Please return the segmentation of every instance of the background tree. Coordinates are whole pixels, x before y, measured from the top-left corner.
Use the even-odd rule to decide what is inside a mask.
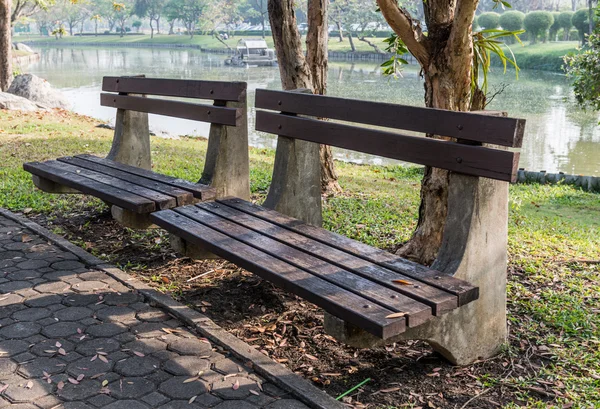
[[[268,17],[268,0],[249,0],[248,4],[251,8],[250,17],[256,17],[260,20],[262,29],[262,37],[265,38],[266,25],[266,21]]]
[[[563,30],[563,40],[568,42],[569,38],[569,33],[573,25],[572,22],[572,18],[574,13],[571,11],[565,11],[560,13],[557,20],[559,25]]]
[[[178,18],[184,25],[191,39],[195,34],[196,26],[203,12],[207,5],[204,0],[174,0],[173,4],[175,7],[174,12],[177,13]]]
[[[70,35],[73,36],[76,25],[86,20],[90,13],[87,2],[83,1],[72,2],[68,0],[61,0],[58,6],[59,13],[63,22],[68,26]]]
[[[589,34],[589,13],[587,9],[579,9],[573,14],[572,21],[572,25],[578,30],[580,42],[585,45],[587,41],[587,34]]]
[[[112,14],[117,25],[120,33],[120,37],[123,37],[126,33],[126,24],[128,20],[131,16],[133,11],[133,5],[131,0],[121,0],[121,3],[114,2],[112,6]]]
[[[518,31],[523,29],[525,14],[519,11],[508,11],[501,14],[499,22],[502,29],[509,31]],[[514,38],[508,37],[506,41],[510,44],[514,43]]]
[[[149,19],[149,23],[151,31],[151,38],[153,38],[155,29],[153,23],[156,23],[156,30],[158,34],[160,31],[160,19],[163,12],[163,0],[135,0],[134,7],[134,14],[141,18],[147,17]]]
[[[527,31],[531,44],[537,43],[538,38],[541,37],[543,42],[546,42],[547,37],[547,33],[553,23],[553,17],[551,13],[546,11],[533,11],[526,14],[524,22],[524,26]]]
[[[477,23],[484,29],[497,29],[500,25],[500,15],[495,12],[487,12],[481,14],[478,18]]]
[[[102,16],[98,15],[100,14],[95,14],[90,17],[90,20],[94,22],[94,30],[95,36],[98,36],[98,25],[102,20]]]
[[[8,89],[12,80],[12,50],[11,31],[12,27],[11,20],[11,12],[12,0],[0,0],[0,91],[4,92]]]
[[[555,11],[551,13],[553,18],[553,22],[549,29],[549,40],[552,41],[556,41],[557,39],[557,34],[561,27],[559,21],[560,12]]]

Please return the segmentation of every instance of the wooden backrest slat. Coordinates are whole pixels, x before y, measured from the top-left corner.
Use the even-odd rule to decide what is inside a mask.
[[[116,108],[134,111],[143,112],[211,123],[230,126],[237,126],[240,122],[243,113],[241,109],[231,108],[189,103],[177,101],[156,99],[141,97],[101,93],[101,105]]]
[[[523,138],[525,121],[520,119],[501,117],[494,117],[478,114],[392,104],[348,99],[326,96],[259,89],[256,93],[256,108],[280,111],[284,112],[400,129],[457,138],[472,141],[511,147],[521,147]]]
[[[104,77],[103,80],[102,90],[108,92],[128,93],[189,98],[194,98],[227,101],[243,102],[246,101],[246,92],[247,84],[243,82],[210,81],[198,80],[166,79],[137,77]]]
[[[516,181],[519,153],[428,138],[411,136],[365,128],[265,111],[257,111],[256,120],[256,130],[309,141],[394,159],[425,165],[476,176],[481,176],[504,181]]]

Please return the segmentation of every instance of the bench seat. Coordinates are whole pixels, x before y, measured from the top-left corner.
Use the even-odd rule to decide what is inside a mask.
[[[436,316],[449,312],[478,298],[479,289],[466,282],[340,235],[237,198],[227,198],[153,213],[150,217],[155,224],[182,238],[234,263],[315,304],[332,314],[361,328],[382,339],[387,339],[426,322]]]
[[[147,214],[157,210],[167,209],[215,198],[215,190],[207,186],[160,174],[147,170],[91,155],[78,155],[71,157],[64,157],[44,162],[30,162],[23,165],[25,170],[40,178],[74,189],[82,193],[95,196],[109,203],[138,214]]]

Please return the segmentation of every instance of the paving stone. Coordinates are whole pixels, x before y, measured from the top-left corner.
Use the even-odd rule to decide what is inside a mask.
[[[221,374],[212,370],[208,370],[203,372],[200,376],[203,380],[210,384],[224,378],[222,377],[225,377]]]
[[[36,400],[51,393],[53,386],[40,379],[26,380],[21,378],[21,382],[16,384],[11,382],[9,383],[9,387],[3,394],[12,402],[19,403],[36,402]]]
[[[86,266],[85,265],[81,263],[76,261],[69,260],[67,261],[61,261],[53,263],[50,267],[51,267],[56,270],[74,270],[79,268],[83,268]]]
[[[190,404],[188,400],[172,400],[167,403],[162,405],[157,409],[198,409],[201,407],[196,404],[195,399],[194,402]]]
[[[100,281],[106,278],[106,273],[102,271],[86,271],[85,273],[81,273],[77,275],[81,280],[88,281]]]
[[[44,279],[51,281],[62,281],[67,282],[72,278],[77,278],[77,274],[71,271],[61,271],[63,270],[58,271],[51,269],[50,268],[50,272],[45,273],[43,276]]]
[[[164,369],[168,372],[172,373],[173,375],[180,376],[188,375],[189,376],[194,376],[209,369],[211,364],[209,360],[205,359],[195,356],[181,356],[174,359],[167,361],[164,365]]]
[[[159,370],[145,377],[158,385],[172,378],[172,375],[163,370]]]
[[[220,404],[214,407],[214,409],[257,409],[258,407],[252,404],[245,401],[225,401]]]
[[[90,357],[85,357],[77,360],[69,364],[67,368],[67,373],[76,378],[80,375],[84,375],[85,377],[89,378],[98,374],[110,372],[112,370],[114,363],[111,359],[107,363],[97,358],[92,361]]]
[[[29,349],[29,343],[23,340],[6,340],[0,342],[0,357],[11,357],[18,354],[25,352]]]
[[[9,406],[8,408],[13,409],[39,409],[38,407],[32,404],[27,403],[25,404],[14,404]]]
[[[94,292],[105,289],[109,286],[101,281],[81,281],[76,284],[72,285],[72,289],[77,292],[82,293],[90,292]]]
[[[4,259],[0,259],[0,269],[6,270],[6,269],[15,265],[15,262],[11,260]]]
[[[87,402],[92,405],[99,408],[107,405],[115,401],[115,399],[106,394],[99,394],[94,397],[90,398]]]
[[[103,324],[95,325],[87,328],[86,333],[92,336],[97,337],[113,337],[124,332],[129,329],[125,326],[120,324],[114,323],[105,323]]]
[[[41,333],[50,338],[59,338],[68,337],[77,334],[79,330],[83,330],[79,324],[75,322],[59,322],[43,328]]]
[[[77,401],[86,400],[98,394],[101,388],[101,383],[95,380],[85,379],[76,385],[67,382],[62,390],[58,391],[58,395],[62,398],[68,401]]]
[[[94,409],[90,407],[90,406],[83,402],[65,402],[63,405],[64,409]]]
[[[199,340],[200,339],[187,339],[181,338],[169,343],[167,348],[182,355],[195,355],[199,356],[210,355],[212,352],[212,348],[210,344]]]
[[[139,320],[151,322],[163,322],[169,320],[170,316],[161,310],[157,309],[150,309],[137,313],[137,317]]]
[[[9,358],[0,358],[0,380],[6,379],[7,378],[11,376],[15,372],[17,368],[17,364],[12,360]]]
[[[156,390],[156,385],[150,380],[140,377],[125,377],[108,385],[108,388],[111,392],[111,396],[112,396],[118,399],[137,399]]]
[[[39,293],[32,288],[25,288],[23,289],[17,290],[15,293],[20,295],[25,298],[28,298],[37,296]],[[34,285],[32,281],[32,286]],[[32,280],[35,281],[37,280]]]
[[[8,279],[14,281],[29,280],[37,278],[41,278],[42,274],[36,270],[18,270],[11,272],[5,277]],[[2,268],[1,264],[0,263],[0,268]]]
[[[35,404],[42,409],[50,409],[55,408],[62,403],[62,401],[54,395],[50,394],[45,396],[38,399],[36,399]]]
[[[266,406],[266,409],[309,409],[307,406],[300,402],[296,400],[288,399],[281,399],[283,400],[278,400]]]
[[[258,389],[256,382],[241,376],[232,377],[226,378],[216,381],[212,384],[211,392],[216,395],[226,400],[231,399],[245,399],[251,395],[250,389]],[[237,389],[234,389],[234,385],[238,385]]]
[[[4,319],[0,319],[0,328],[3,327],[8,326],[16,322],[16,321],[10,318],[2,318]]]
[[[199,405],[204,408],[211,408],[224,401],[222,399],[213,395],[209,393],[206,393],[196,398],[195,402]]]
[[[112,306],[133,304],[136,303],[142,299],[140,295],[134,292],[130,291],[124,292],[113,292],[106,295],[105,298],[106,304]]]
[[[30,361],[36,358],[37,357],[29,352],[24,352],[26,353],[19,354],[12,357],[13,360],[19,364],[22,364]]]
[[[21,302],[23,301],[23,297],[20,296],[15,294],[10,294],[6,295],[0,296],[0,306],[3,311],[5,308],[10,306],[17,305]]]
[[[281,397],[289,394],[280,388],[271,383],[263,383],[262,386],[263,391],[271,396],[276,397]]]
[[[137,325],[132,328],[132,332],[140,338],[160,338],[166,334],[162,329],[166,327],[161,323],[142,323]]]
[[[104,299],[97,294],[79,294],[73,293],[65,297],[62,303],[67,306],[71,307],[76,306],[91,306],[103,301],[102,300]]]
[[[110,306],[97,311],[96,316],[99,320],[106,322],[117,322],[125,324],[132,323],[137,321],[135,317],[135,311],[127,307]]]
[[[43,260],[28,260],[17,264],[16,267],[20,269],[27,270],[37,269],[40,268],[46,267],[50,264],[47,261]]]
[[[145,404],[141,402],[134,400],[118,400],[113,403],[108,405],[103,408],[106,409],[149,409],[149,407]]]
[[[60,356],[59,349],[61,349],[68,353],[73,352],[74,346],[72,342],[62,339],[45,339],[34,344],[30,351],[38,356],[47,357]],[[57,342],[59,346],[57,346]]]
[[[54,324],[59,321],[56,319],[52,317],[46,317],[48,318],[41,319],[36,322],[41,325],[43,327],[49,326]]]
[[[258,389],[253,389],[259,394],[257,395],[253,394],[244,400],[259,407],[263,407],[273,402],[276,398],[267,395],[263,393]]]
[[[47,307],[53,304],[61,303],[62,297],[58,295],[40,294],[38,296],[32,297],[27,298],[24,302],[27,306],[32,307]]]
[[[58,318],[61,321],[78,321],[87,318],[92,317],[93,311],[88,308],[84,307],[68,307],[70,308],[65,308],[55,313],[54,317]]]
[[[202,381],[184,382],[190,378],[186,376],[182,376],[180,377],[172,377],[160,385],[159,390],[160,392],[173,399],[189,399],[195,396],[205,393],[208,390]]]
[[[172,351],[163,350],[165,351],[161,351],[153,353],[152,352],[152,356],[163,362],[179,357],[179,354],[176,353]]]
[[[143,302],[137,302],[133,304],[131,304],[128,306],[138,312],[141,312],[150,309],[151,307],[147,304]],[[139,297],[142,298],[144,297]]]
[[[80,354],[76,352],[69,352],[64,356],[60,356],[61,359],[68,363],[70,363],[79,359],[83,358],[84,357]]]
[[[170,399],[164,395],[158,392],[153,392],[149,394],[140,399],[149,405],[154,408],[155,408],[169,401]]]
[[[75,350],[82,355],[91,357],[99,352],[104,352],[108,354],[112,353],[119,350],[121,348],[121,344],[117,341],[113,339],[107,338],[98,338],[84,341],[76,346]]]
[[[46,283],[37,285],[33,288],[40,293],[45,294],[63,294],[70,291],[70,285],[62,281],[53,281]]]
[[[214,365],[214,369],[217,371],[222,373],[226,375],[229,374],[247,373],[246,369],[242,367],[242,365],[228,358],[217,361]]]
[[[46,308],[27,308],[27,309],[16,312],[12,315],[12,318],[18,321],[37,321],[50,316],[52,312]]]
[[[41,328],[39,324],[31,322],[18,322],[11,325],[1,328],[0,329],[0,336],[4,337],[8,339],[20,339],[29,337],[40,332]]]
[[[3,247],[7,250],[10,250],[23,251],[29,248],[31,246],[27,243],[21,242],[13,242],[9,244],[5,244]]]
[[[128,349],[133,351],[140,352],[147,355],[166,350],[167,344],[159,340],[153,339],[144,339],[142,340],[137,340],[127,343],[123,345],[124,349]]]
[[[125,376],[130,377],[135,377],[148,375],[156,371],[160,366],[160,362],[156,359],[146,356],[142,357],[134,356],[117,363],[115,367],[115,371]]]
[[[44,376],[44,372],[51,374],[55,374],[63,372],[65,369],[65,362],[57,358],[39,357],[31,356],[37,358],[29,362],[23,364],[18,367],[18,372],[24,376],[30,378],[39,378]]]
[[[0,284],[0,294],[3,294],[14,293],[20,290],[29,289],[32,287],[32,283],[28,281],[9,281],[2,284]]]

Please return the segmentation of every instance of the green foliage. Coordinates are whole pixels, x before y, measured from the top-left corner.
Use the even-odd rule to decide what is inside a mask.
[[[550,28],[549,31],[549,35],[550,41],[556,41],[556,38],[557,34],[561,27],[559,22],[560,12],[552,12],[553,19],[553,23]]]
[[[550,12],[544,11],[534,11],[529,13],[525,16],[524,25],[528,33],[531,43],[534,44],[536,43],[540,36],[545,43],[546,37],[547,32],[550,28],[554,22],[554,18]]]
[[[400,75],[402,70],[402,66],[409,63],[402,57],[408,53],[408,49],[400,37],[399,37],[394,33],[383,42],[387,44],[384,50],[389,53],[393,53],[393,56],[388,60],[381,64],[383,74],[386,75],[396,77]]]
[[[474,16],[474,17],[472,25],[472,31],[475,31],[479,29],[480,27],[478,21],[478,16]]]
[[[500,26],[505,30],[510,31],[518,31],[523,29],[523,26],[525,15],[523,12],[517,11],[508,11],[501,14],[499,21]]]
[[[588,46],[583,52],[565,57],[567,75],[571,78],[577,102],[583,107],[590,107],[595,110],[600,111],[600,33],[596,32],[588,37]]]
[[[497,29],[500,25],[500,14],[493,12],[487,12],[481,14],[478,18],[478,23],[482,28],[487,29]]]
[[[589,11],[586,9],[580,9],[576,11],[572,17],[572,25],[578,30],[579,36],[580,41],[584,41],[586,33],[587,35],[589,31]]]
[[[567,42],[570,38],[569,33],[570,35],[571,27],[573,26],[572,22],[572,18],[574,14],[574,13],[570,11],[567,11],[559,13],[558,18],[557,17],[558,24],[563,30],[563,40]]]

